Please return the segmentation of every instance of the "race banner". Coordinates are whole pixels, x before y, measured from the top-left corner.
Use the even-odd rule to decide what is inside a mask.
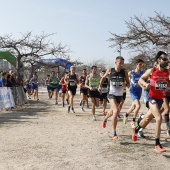
[[[0,87],[0,109],[9,108],[10,108],[15,106],[13,96],[10,88],[4,87]]]

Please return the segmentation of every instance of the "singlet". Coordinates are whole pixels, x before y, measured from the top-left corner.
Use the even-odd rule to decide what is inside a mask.
[[[116,96],[123,96],[123,92],[124,86],[123,88],[123,83],[125,80],[125,70],[123,69],[120,70],[120,72],[118,72],[114,69],[116,68],[111,68],[111,71],[109,77],[110,82],[109,83],[110,87],[109,88],[109,94],[112,94]]]
[[[99,82],[99,75],[92,76],[94,75],[90,74],[89,81],[89,86],[92,87],[93,90],[98,90],[99,84],[100,80]]]
[[[38,80],[39,79],[36,78],[32,79],[32,84],[37,84]]]
[[[102,84],[102,93],[108,93],[108,86],[109,82],[107,77],[104,82]]]
[[[154,67],[153,70],[152,75],[150,77],[150,82],[151,88],[150,88],[148,96],[155,99],[163,99],[166,95],[166,89],[168,84],[169,78],[169,74],[167,69],[164,69],[164,71],[160,71],[157,67]]]
[[[77,87],[77,78],[76,74],[73,75],[69,74],[68,77],[68,88],[72,88],[75,87],[73,88]]]
[[[138,84],[138,82],[140,78],[143,74],[143,71],[139,71],[141,72],[138,74],[133,70],[132,71],[132,76],[130,82],[131,82],[130,85],[130,92],[141,92],[142,90],[142,89]]]
[[[62,87],[62,91],[66,91],[67,89],[67,87],[65,83],[65,82],[63,77],[61,81]]]
[[[50,79],[46,79],[45,83],[46,81],[46,86],[49,87],[51,85],[47,84],[50,82]]]
[[[85,89],[86,88],[85,85],[86,77],[82,76],[80,78],[80,83],[82,83],[82,86],[81,84],[80,89],[83,89],[81,88]]]
[[[57,88],[59,83],[59,79],[57,77],[53,76],[51,77],[49,82],[53,82],[55,83],[50,83],[50,87],[53,88]]]

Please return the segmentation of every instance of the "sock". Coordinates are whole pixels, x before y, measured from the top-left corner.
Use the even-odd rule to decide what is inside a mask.
[[[137,132],[142,128],[139,124],[135,129],[135,133],[139,133]]]
[[[116,135],[116,131],[113,131],[112,134],[115,135]]]
[[[135,122],[135,119],[137,118],[133,118],[133,122]]]
[[[159,138],[155,138],[155,145],[159,145],[160,143],[160,139]]]

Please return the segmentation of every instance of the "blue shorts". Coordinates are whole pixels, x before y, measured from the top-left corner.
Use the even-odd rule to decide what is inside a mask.
[[[62,85],[58,85],[57,90],[60,91],[62,87]]]
[[[31,89],[31,85],[29,83],[27,86],[26,84],[26,89],[29,90]]]
[[[130,92],[130,95],[133,101],[138,100],[140,100],[142,94],[142,90],[141,92]]]
[[[38,89],[38,85],[36,84],[32,84],[32,89],[36,89],[37,90]]]
[[[47,90],[49,93],[50,90],[50,86],[47,86]]]

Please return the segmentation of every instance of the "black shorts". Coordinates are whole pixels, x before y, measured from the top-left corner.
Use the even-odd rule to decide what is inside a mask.
[[[89,90],[89,97],[92,98],[100,98],[100,94],[98,90]]]
[[[51,92],[52,91],[54,91],[58,88],[56,87],[50,87]]]
[[[149,108],[149,101],[152,105],[157,104],[159,109],[161,108],[163,103],[163,99],[154,99],[149,97],[148,101],[146,103],[146,107]]]
[[[124,92],[123,95],[123,100],[127,99],[126,98],[126,92]]]
[[[74,94],[75,96],[77,87],[72,87],[68,88],[68,91],[71,91],[72,93],[73,96]]]
[[[108,94],[107,97],[107,98],[111,100],[111,99],[115,99],[118,104],[120,104],[123,99],[123,96],[116,96],[112,94]]]
[[[107,93],[102,93],[100,96],[100,101],[103,101],[103,99],[107,99]]]
[[[88,89],[82,89],[84,88],[80,89],[80,92],[84,94],[85,95],[87,95],[88,91]]]
[[[64,94],[68,91],[66,90],[62,90],[62,94],[63,92]]]

